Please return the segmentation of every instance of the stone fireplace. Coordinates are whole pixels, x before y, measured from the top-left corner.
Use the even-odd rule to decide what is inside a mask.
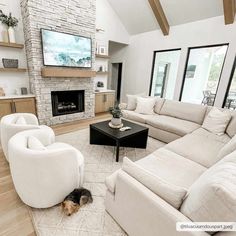
[[[40,30],[41,28],[53,30],[60,32],[89,37],[92,39],[92,66],[92,70],[94,69],[95,55],[95,29],[96,7],[95,0],[58,0],[40,0],[21,0],[22,16],[24,28],[25,42],[30,82],[30,91],[36,95],[37,112],[40,124],[44,124],[51,125],[83,119],[89,118],[94,116],[94,105],[95,101],[94,92],[94,85],[93,78],[72,78],[68,77],[64,78],[51,77],[47,78],[43,78],[41,74],[41,70],[43,67],[42,48]],[[53,110],[52,95],[60,91],[68,92],[79,91],[83,91],[83,110],[80,106],[78,112],[73,111],[69,112],[59,112],[55,113]],[[64,103],[64,110],[66,110],[66,103]],[[70,106],[67,101],[68,108]],[[63,104],[61,108],[63,111]]]

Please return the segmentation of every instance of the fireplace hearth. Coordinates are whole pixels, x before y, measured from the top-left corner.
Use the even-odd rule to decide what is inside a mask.
[[[84,97],[85,91],[83,90],[72,90],[68,91],[53,91],[51,92],[52,106],[52,110],[53,116],[57,116],[75,113],[84,112]]]

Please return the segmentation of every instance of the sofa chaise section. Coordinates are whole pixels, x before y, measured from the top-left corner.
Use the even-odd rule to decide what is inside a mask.
[[[128,234],[132,236],[141,236],[145,235],[152,236],[162,236],[166,235],[171,236],[179,236],[180,232],[176,232],[176,222],[192,222],[180,212],[146,187],[124,171],[120,171],[117,175],[115,192],[115,196],[109,189],[106,194],[106,199],[105,203],[106,209]],[[181,236],[209,236],[209,234],[202,232],[182,232],[181,231]]]

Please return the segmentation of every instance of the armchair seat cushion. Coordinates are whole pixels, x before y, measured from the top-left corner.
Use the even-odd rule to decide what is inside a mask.
[[[192,132],[200,127],[200,125],[195,123],[177,118],[172,117],[168,116],[161,115],[157,116],[146,117],[146,122],[147,124],[159,129],[173,133],[180,136],[183,136],[187,134]]]
[[[226,135],[219,136],[211,133],[201,128],[201,129],[197,130],[192,133],[185,136],[166,145],[165,148],[174,152],[205,167],[208,168],[210,167],[218,161],[219,161],[218,156],[219,151],[220,151],[225,144],[231,139]]]

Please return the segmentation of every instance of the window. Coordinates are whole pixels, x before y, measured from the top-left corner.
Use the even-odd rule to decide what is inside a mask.
[[[150,90],[149,92],[150,96],[154,96],[161,97],[169,99],[173,99],[175,86],[177,75],[179,60],[181,49],[170,49],[172,50],[156,51],[154,52],[153,63],[152,78],[151,76]]]
[[[236,56],[234,62],[234,63],[231,74],[229,84],[226,95],[224,103],[224,107],[231,109],[236,109]]]
[[[220,45],[215,45],[200,47],[189,48],[182,87],[180,99],[181,101],[199,104],[208,105],[213,105],[214,103],[221,74],[228,46],[228,44],[224,44]]]

